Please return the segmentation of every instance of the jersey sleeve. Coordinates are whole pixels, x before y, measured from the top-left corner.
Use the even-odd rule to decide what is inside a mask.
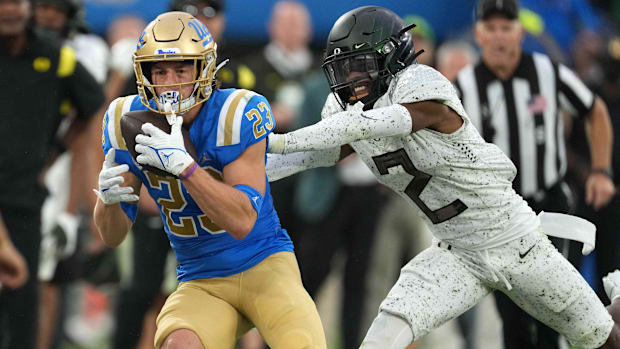
[[[112,148],[116,148],[115,162],[119,164],[128,164],[131,172],[137,175],[139,170],[131,157],[120,131],[120,120],[123,114],[130,110],[133,98],[131,97],[121,97],[114,100],[108,108],[104,116],[102,124],[102,147],[105,154]],[[135,221],[137,210],[137,204],[133,203],[126,203],[122,202],[121,206],[124,211],[131,220]]]
[[[590,113],[594,104],[594,94],[581,80],[574,72],[567,67],[559,63],[558,68],[558,87],[560,107],[568,112],[572,115],[578,117],[584,117]]]
[[[458,97],[455,89],[452,83],[440,73],[434,69],[430,67],[422,65],[415,65],[408,68],[398,75],[395,84],[391,84],[390,88],[387,92],[391,94],[391,99],[393,103],[411,103],[434,100],[440,102],[450,101]]]
[[[252,91],[240,89],[230,94],[222,107],[218,118],[217,135],[216,143],[220,157],[220,162],[224,166],[238,158],[248,147],[267,138],[275,127],[275,122],[271,108],[266,98]]]
[[[77,118],[86,119],[92,117],[95,113],[103,104],[105,100],[102,87],[95,79],[77,59],[75,51],[68,46],[63,46],[60,51],[59,64],[58,63],[57,75],[63,79],[64,97],[68,98],[78,111]]]

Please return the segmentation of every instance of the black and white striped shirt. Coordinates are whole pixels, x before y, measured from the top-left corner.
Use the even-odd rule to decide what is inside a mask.
[[[583,117],[589,114],[594,104],[594,95],[569,68],[563,65],[554,63],[545,55],[536,53],[532,54],[523,53],[519,64],[512,77],[504,81],[497,78],[491,70],[481,62],[474,66],[468,66],[461,71],[455,84],[468,115],[485,140],[496,144],[512,159],[518,171],[513,184],[518,193],[527,198],[543,196],[544,191],[559,182],[565,175],[567,166],[562,111],[567,112],[574,117]]]

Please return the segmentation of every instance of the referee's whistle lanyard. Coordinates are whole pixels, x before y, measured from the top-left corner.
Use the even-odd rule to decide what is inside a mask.
[[[464,248],[453,245],[451,242],[434,239],[432,244],[437,244],[438,247],[449,250],[456,255],[465,264],[469,271],[479,278],[484,279],[490,276],[494,282],[502,281],[508,290],[513,289],[510,283],[506,278],[491,261],[489,255],[489,250],[495,248],[502,246],[508,243],[531,233],[532,231],[528,229],[522,229],[517,225],[504,232],[497,235],[489,239],[484,243],[470,247]],[[587,255],[594,249],[595,245],[596,227],[590,222],[582,218],[566,214],[542,212],[535,218],[540,221],[538,225],[546,235],[551,236],[578,241],[583,243],[582,254]]]

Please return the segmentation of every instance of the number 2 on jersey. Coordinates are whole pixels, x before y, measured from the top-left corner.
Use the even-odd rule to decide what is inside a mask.
[[[174,212],[181,212],[188,205],[182,193],[179,180],[171,177],[166,177],[160,176],[148,171],[145,171],[150,186],[160,190],[164,190],[162,183],[166,185],[169,199],[160,198],[156,201],[161,205],[161,209],[166,219],[166,224],[168,225],[170,233],[178,236],[185,237],[198,236],[198,231],[193,217],[179,217],[180,224],[175,223],[171,215]],[[206,215],[203,214],[198,216],[199,221],[202,228],[211,234],[219,234],[225,231],[218,226]],[[208,171],[210,169],[206,169],[214,178],[221,180],[221,175],[213,171]]]
[[[274,123],[269,107],[263,101],[257,104],[258,109],[254,108],[245,113],[245,117],[250,121],[255,120],[253,124],[253,129],[254,137],[257,139],[265,134],[269,130],[273,129]],[[267,120],[263,126],[263,113],[267,119]]]
[[[392,152],[373,157],[373,160],[378,170],[381,175],[387,175],[389,168],[400,166],[409,174],[414,177],[407,186],[404,192],[424,213],[434,224],[442,223],[458,215],[467,209],[467,206],[459,199],[454,200],[449,204],[436,210],[432,210],[421,200],[420,195],[430,180],[432,176],[417,169],[404,149],[400,149]]]

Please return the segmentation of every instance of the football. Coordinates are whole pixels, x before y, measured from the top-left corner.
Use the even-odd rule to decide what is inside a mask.
[[[136,158],[138,154],[135,150],[136,143],[135,138],[137,134],[144,134],[141,127],[145,123],[149,123],[169,134],[172,128],[168,123],[165,116],[148,110],[126,112],[122,116],[120,122],[121,134],[132,157],[137,164]],[[195,159],[197,159],[197,153],[189,135],[189,131],[183,126],[182,133],[186,150]],[[149,165],[141,165],[144,169],[161,176],[176,177],[170,173]]]

